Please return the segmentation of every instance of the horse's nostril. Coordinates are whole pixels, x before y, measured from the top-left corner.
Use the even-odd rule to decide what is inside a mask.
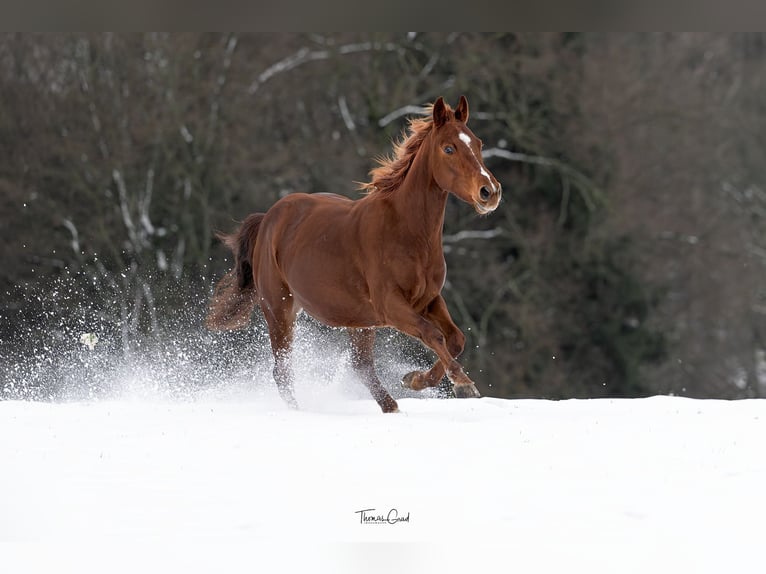
[[[482,201],[486,201],[489,199],[490,195],[490,191],[488,190],[486,186],[482,186],[480,190],[480,197]]]

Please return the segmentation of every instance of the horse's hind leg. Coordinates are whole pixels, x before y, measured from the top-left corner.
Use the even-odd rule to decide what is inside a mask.
[[[273,372],[274,378],[280,395],[291,408],[297,408],[297,402],[294,395],[293,375],[291,361],[291,352],[296,314],[291,306],[283,303],[276,306],[262,305],[266,321],[268,325],[271,344],[275,362]]]
[[[398,412],[398,405],[382,385],[374,370],[374,351],[375,329],[348,329],[352,346],[352,363],[355,370],[361,378],[384,413]]]

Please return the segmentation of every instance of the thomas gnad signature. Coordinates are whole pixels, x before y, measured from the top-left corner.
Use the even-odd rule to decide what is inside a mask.
[[[400,513],[395,507],[386,512],[379,512],[373,508],[369,508],[356,511],[354,512],[360,516],[360,524],[385,524],[408,523],[410,522],[410,514],[408,511],[406,514]]]

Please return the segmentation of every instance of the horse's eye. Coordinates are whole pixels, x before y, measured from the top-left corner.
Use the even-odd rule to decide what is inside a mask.
[[[443,151],[447,154],[453,154],[454,152],[454,148],[450,146],[446,146]]]

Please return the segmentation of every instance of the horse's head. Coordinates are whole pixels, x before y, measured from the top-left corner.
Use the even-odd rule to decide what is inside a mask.
[[[479,214],[487,214],[496,209],[501,199],[501,185],[485,166],[481,154],[482,143],[466,125],[469,114],[468,102],[465,96],[461,96],[458,106],[453,112],[440,96],[433,106],[433,129],[431,137],[431,168],[434,179],[441,189],[451,193],[473,206]]]

